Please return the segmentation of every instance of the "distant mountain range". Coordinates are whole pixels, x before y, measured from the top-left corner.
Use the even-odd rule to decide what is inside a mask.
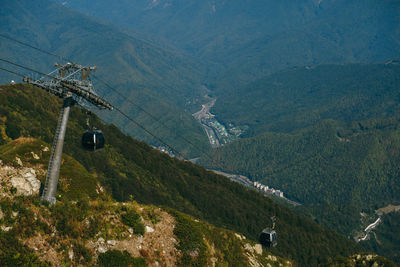
[[[211,111],[226,125],[232,123],[239,126],[249,125],[248,138],[267,131],[280,132],[289,132],[311,126],[323,119],[333,119],[345,122],[350,122],[356,120],[365,120],[371,118],[383,118],[393,116],[400,113],[400,95],[398,89],[400,85],[400,64],[387,62],[387,64],[358,64],[324,65],[313,67],[298,67],[284,70],[267,76],[252,83],[231,90],[219,96]]]
[[[286,67],[334,63],[381,62],[399,55],[400,49],[400,35],[398,31],[400,23],[399,3],[395,0],[358,0],[354,1],[336,0],[277,1],[269,0],[264,1],[238,0],[206,0],[202,1],[188,0],[172,0],[156,1],[150,0],[118,1],[100,0],[70,1],[57,0],[67,6],[105,21],[162,38],[196,57],[207,60],[213,84],[230,90],[237,82],[242,84]]]

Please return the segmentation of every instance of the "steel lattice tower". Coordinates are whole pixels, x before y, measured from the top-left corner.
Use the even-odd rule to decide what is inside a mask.
[[[40,88],[63,99],[63,105],[61,109],[52,148],[44,189],[41,197],[41,201],[47,201],[53,204],[56,202],[56,194],[62,156],[63,145],[66,131],[70,108],[76,103],[81,105],[88,104],[93,105],[100,109],[107,109],[112,110],[113,106],[96,94],[93,89],[93,85],[89,77],[91,71],[97,70],[95,67],[87,67],[72,63],[67,63],[63,65],[55,63],[57,69],[37,80],[26,77],[22,80],[27,83]]]

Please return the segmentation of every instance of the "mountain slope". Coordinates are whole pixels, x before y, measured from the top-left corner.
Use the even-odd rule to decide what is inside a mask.
[[[355,122],[351,125],[347,125],[331,120],[325,120],[313,126],[292,134],[266,133],[254,138],[240,140],[217,150],[213,153],[216,160],[218,156],[226,169],[235,170],[274,187],[280,188],[294,199],[306,204],[323,204],[332,203],[341,204],[345,203],[357,205],[362,209],[366,209],[375,205],[389,204],[393,201],[399,201],[400,189],[396,182],[399,176],[398,169],[399,158],[396,152],[400,149],[399,136],[400,121],[397,117],[385,120],[374,119],[369,121]]]
[[[300,67],[279,72],[268,76],[245,86],[240,86],[219,96],[212,111],[226,126],[230,123],[237,125],[249,125],[247,136],[253,136],[267,131],[288,132],[310,126],[323,119],[333,119],[348,122],[373,118],[382,118],[392,116],[399,112],[400,65],[396,63],[388,64],[360,64],[324,65],[313,67]]]
[[[187,105],[203,95],[200,79],[199,65],[191,59],[173,51],[165,50],[140,39],[119,32],[117,28],[100,22],[48,0],[33,1],[19,0],[17,1],[0,1],[0,11],[1,15],[0,32],[3,34],[56,54],[66,57],[70,60],[84,65],[97,66],[96,76],[115,87],[123,96],[122,97],[95,79],[95,86],[100,94],[154,132],[158,132],[161,137],[176,146],[180,151],[193,149],[177,137],[175,132],[171,132],[130,103],[133,102],[152,113],[157,118],[186,138],[198,143],[200,147],[208,148],[207,140],[201,128],[185,109],[192,107]],[[61,59],[47,55],[0,37],[0,57],[47,73],[52,69],[53,62]],[[136,127],[126,126],[127,122],[120,116],[113,117],[103,113],[104,119],[114,122],[128,132],[155,145],[160,143]],[[12,79],[18,81],[22,78],[1,71],[0,81],[8,82]],[[24,74],[29,74],[25,71],[2,62],[0,66],[9,68]]]
[[[300,213],[307,214],[318,222],[347,236],[352,236],[355,240],[365,236],[364,229],[378,218],[374,211],[390,204],[395,205],[400,204],[400,189],[399,185],[400,169],[400,159],[398,151],[400,151],[400,121],[398,117],[386,119],[372,119],[368,121],[354,122],[348,125],[332,120],[327,120],[320,122],[313,126],[291,134],[271,133],[265,133],[256,137],[237,141],[213,152],[211,160],[207,158],[202,159],[202,163],[209,168],[222,168],[229,171],[249,176],[254,181],[258,181],[273,188],[282,190],[288,198],[297,201],[305,205],[296,208]],[[393,247],[399,247],[398,239],[393,238],[385,242],[375,246],[377,254],[386,250],[386,256],[391,256],[394,261],[399,261],[398,255],[394,253]],[[379,216],[385,221],[386,216]]]
[[[84,182],[88,179],[95,180],[94,176],[82,174],[83,165],[77,164],[80,168],[73,168],[64,162],[61,174],[58,202],[53,206],[40,205],[37,186],[33,191],[26,191],[27,184],[37,180],[35,173],[42,173],[41,159],[48,158],[43,152],[50,153],[44,149],[47,144],[32,138],[20,138],[0,147],[0,156],[3,160],[0,164],[0,178],[2,186],[0,193],[0,262],[2,266],[58,266],[62,265],[85,266],[154,266],[158,264],[169,266],[183,266],[202,265],[215,263],[239,266],[246,266],[248,262],[261,264],[276,263],[292,266],[290,262],[272,255],[258,245],[233,231],[219,228],[171,209],[142,205],[132,201],[117,204],[104,191],[101,186],[90,188],[90,199],[85,195],[72,195],[68,193],[84,191],[85,186]],[[69,185],[80,182],[81,188],[73,188],[64,182],[66,169],[73,175],[68,179]],[[13,157],[3,150],[9,150],[10,145],[14,146]],[[44,177],[39,177],[44,183]],[[20,158],[17,162],[13,158]]]
[[[400,68],[397,59],[383,64],[351,64],[293,68],[270,75],[246,86],[240,87],[219,97],[212,111],[224,125],[249,126],[245,136],[252,138],[240,140],[212,152],[212,160],[203,156],[203,164],[210,168],[224,168],[227,172],[243,174],[283,191],[290,198],[305,204],[296,210],[313,218],[323,225],[347,235],[353,236],[356,240],[362,237],[363,230],[378,217],[374,211],[390,204],[399,204],[399,159],[396,151],[400,149],[398,145]],[[377,253],[384,251],[394,259],[400,261],[394,252],[399,245],[396,239],[367,246],[375,248]],[[364,218],[359,212],[369,215]]]
[[[381,62],[398,56],[400,47],[399,32],[399,3],[395,0],[379,1],[375,0],[361,1],[328,0],[320,1],[243,1],[238,0],[232,1],[218,0],[196,1],[170,0],[162,1],[142,0],[113,2],[107,0],[95,1],[91,0],[81,1],[74,0],[64,1],[58,0],[67,6],[115,24],[149,33],[165,39],[199,58],[208,60],[214,82],[219,87],[227,89],[238,83],[243,84],[272,72],[289,67],[330,63]]]
[[[288,209],[273,202],[269,199],[227,179],[187,162],[177,160],[123,134],[114,125],[103,125],[96,118],[92,118],[93,125],[103,130],[108,144],[104,150],[93,153],[83,151],[80,147],[80,137],[84,130],[86,117],[83,111],[73,107],[66,136],[64,152],[77,160],[92,174],[96,176],[103,186],[118,200],[127,200],[131,196],[141,203],[167,206],[208,221],[219,227],[231,229],[244,234],[250,239],[255,240],[262,229],[269,225],[271,216],[276,216],[279,246],[270,250],[274,254],[292,259],[300,265],[307,266],[327,262],[329,257],[340,255],[348,255],[360,249],[355,243],[340,235],[325,229],[308,219],[294,214]],[[2,115],[2,143],[8,143],[9,137],[14,139],[20,136],[29,136],[42,139],[50,144],[56,124],[57,112],[60,102],[38,89],[33,89],[28,86],[16,85],[0,87],[0,111]]]

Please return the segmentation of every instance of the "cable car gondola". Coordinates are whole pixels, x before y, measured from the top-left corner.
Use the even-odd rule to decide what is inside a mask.
[[[94,130],[87,130],[82,136],[82,145],[84,149],[91,151],[95,151],[103,148],[105,143],[105,139],[103,134],[101,130],[96,130],[92,129]]]
[[[277,244],[277,236],[276,231],[270,228],[266,228],[260,233],[259,240],[260,244],[266,247],[275,247]]]

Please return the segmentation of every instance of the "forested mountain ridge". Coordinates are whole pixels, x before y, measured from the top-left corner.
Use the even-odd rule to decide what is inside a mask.
[[[398,56],[400,50],[398,29],[400,24],[399,5],[397,0],[379,1],[375,0],[339,1],[328,0],[320,1],[309,0],[303,1],[286,1],[216,0],[194,1],[172,0],[154,1],[150,0],[120,1],[116,2],[107,0],[96,1],[90,0],[82,1],[72,0],[66,1],[58,0],[67,6],[93,16],[128,28],[146,32],[165,39],[196,57],[208,61],[211,83],[223,89],[228,89],[237,84],[244,84],[273,72],[290,67],[334,63],[381,62]]]
[[[222,168],[231,172],[249,176],[253,180],[283,191],[288,198],[304,204],[296,209],[307,214],[320,223],[347,235],[357,238],[366,225],[360,224],[361,212],[368,214],[373,218],[378,218],[374,211],[390,204],[400,205],[400,189],[399,185],[400,169],[400,120],[398,116],[385,119],[372,119],[365,121],[356,121],[348,124],[332,120],[324,120],[311,127],[289,134],[279,133],[265,133],[256,137],[237,141],[213,151],[210,159],[204,157],[201,163],[210,168]],[[394,237],[390,250],[385,252],[398,261],[395,251],[400,245]],[[384,251],[383,247],[377,245],[380,252]]]
[[[217,175],[191,163],[177,160],[123,134],[114,125],[104,125],[95,117],[91,117],[91,123],[105,133],[107,145],[105,149],[94,153],[84,151],[80,148],[81,134],[85,131],[86,113],[80,109],[72,108],[64,148],[65,153],[73,157],[111,193],[114,198],[121,201],[126,200],[131,196],[140,203],[168,206],[219,226],[245,234],[249,239],[256,240],[260,230],[269,225],[271,216],[276,216],[277,220],[276,228],[279,234],[279,246],[271,249],[271,253],[291,259],[300,265],[305,266],[327,263],[329,258],[338,255],[348,256],[360,249],[354,242],[332,231],[327,230],[306,218],[296,215],[288,209],[253,191],[248,190],[224,177]],[[1,126],[1,143],[5,144],[21,136],[39,138],[50,144],[56,124],[60,101],[39,89],[17,84],[13,86],[1,86],[0,102]]]
[[[176,146],[181,151],[193,150],[188,144],[184,143],[172,132],[148,116],[144,112],[133,105],[130,101],[149,111],[167,126],[175,130],[182,136],[195,142],[201,147],[208,148],[207,140],[201,128],[185,109],[190,109],[192,103],[201,98],[204,93],[201,84],[201,74],[199,64],[191,58],[180,53],[159,47],[139,38],[122,33],[115,27],[109,24],[100,23],[96,20],[49,0],[29,1],[24,0],[10,1],[0,1],[0,33],[46,51],[50,52],[82,65],[96,66],[97,70],[93,74],[116,89],[122,97],[102,83],[92,77],[98,93],[123,110],[132,117],[152,131],[157,131],[159,136]],[[0,57],[45,73],[52,71],[54,62],[65,63],[63,59],[57,58],[1,37],[0,42]],[[158,141],[139,129],[134,127],[126,128],[127,121],[121,116],[111,117],[103,113],[103,119],[111,121],[120,126],[122,130],[155,145],[161,145]],[[1,66],[26,75],[33,75],[38,78],[38,74],[1,62]],[[20,77],[2,71],[0,80],[7,83],[11,80],[20,81]]]
[[[397,117],[388,119],[372,119],[368,121],[353,122],[349,125],[332,120],[324,120],[313,126],[294,133],[287,134],[275,133],[265,133],[257,137],[240,140],[220,148],[211,154],[216,158],[219,157],[224,167],[229,170],[236,169],[240,173],[250,176],[254,180],[260,180],[274,187],[280,187],[291,197],[305,204],[316,203],[324,204],[331,203],[353,202],[363,208],[376,204],[377,199],[387,204],[396,200],[400,193],[400,188],[396,183],[398,175],[398,157],[397,152],[400,147],[399,139],[400,119]],[[204,161],[212,161],[204,156]],[[350,194],[353,198],[349,199]]]
[[[383,118],[393,116],[399,113],[400,109],[399,101],[400,97],[398,89],[400,85],[400,65],[396,61],[385,64],[359,64],[323,65],[312,67],[298,67],[281,71],[254,82],[245,86],[240,86],[220,94],[211,112],[216,114],[217,118],[226,125],[230,123],[240,126],[245,125],[250,126],[246,136],[254,136],[266,131],[281,132],[289,132],[313,125],[322,119],[333,119],[345,122],[350,122],[356,120],[365,120],[371,118]]]

